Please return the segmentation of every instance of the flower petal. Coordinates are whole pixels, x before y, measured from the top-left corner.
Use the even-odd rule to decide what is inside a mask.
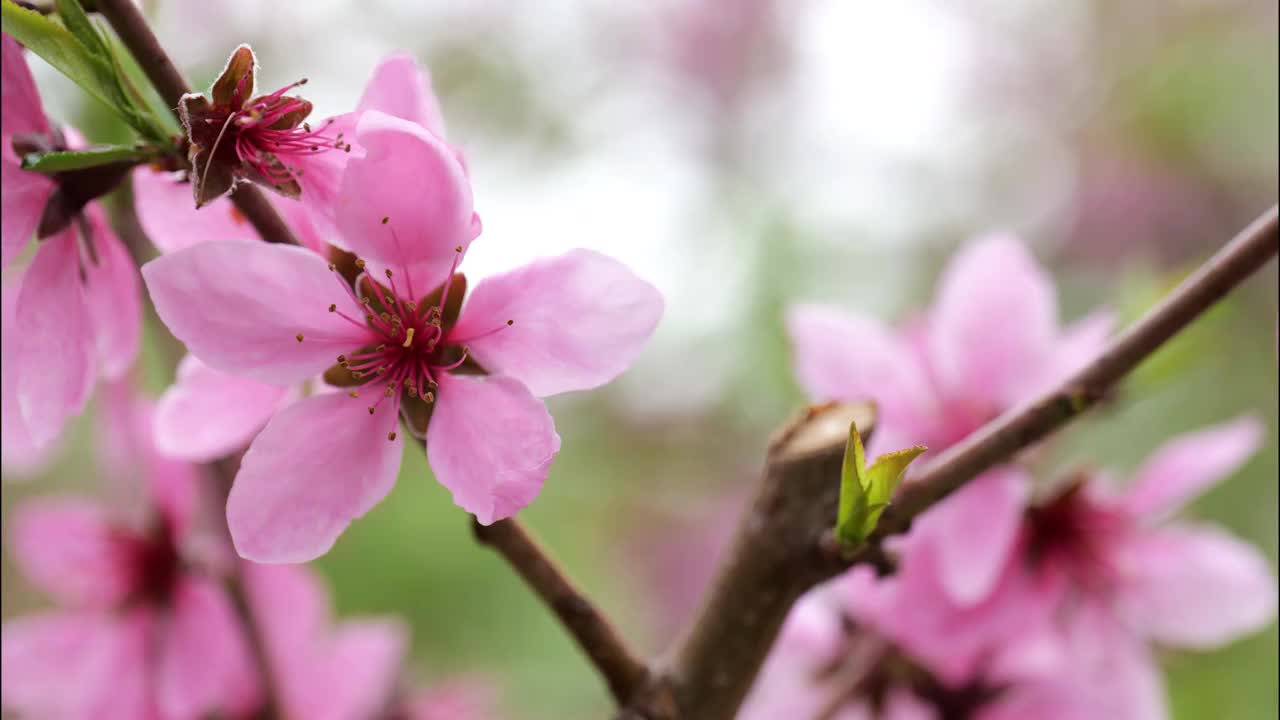
[[[376,717],[378,712],[387,705],[394,691],[406,650],[406,630],[399,622],[371,620],[348,620],[340,625],[330,643],[323,674],[312,683],[322,683],[324,704],[306,717],[333,719]]]
[[[32,583],[64,604],[75,607],[109,607],[124,599],[133,587],[135,573],[128,540],[110,522],[101,507],[87,500],[66,498],[59,500],[36,499],[19,506],[14,515],[14,557],[24,574]]]
[[[253,243],[209,242],[165,255],[146,264],[141,270],[159,315],[173,333],[204,363],[221,371],[285,385],[306,379],[334,364],[336,356],[359,347],[373,336],[366,326],[356,327],[327,309],[332,303],[357,319],[363,313],[324,260],[315,253],[299,247]]]
[[[567,391],[589,389],[607,383],[630,366],[654,330],[663,312],[662,294],[615,259],[587,250],[577,249],[557,257],[538,260],[523,267],[482,281],[471,294],[449,341],[468,346],[476,359],[489,371],[517,379],[539,398]]]
[[[17,375],[18,363],[13,360],[0,363],[0,460],[6,477],[15,478],[33,475],[44,467],[57,449],[57,443],[51,443],[42,448],[37,448],[30,436],[17,399],[18,379]],[[0,357],[9,358],[16,353],[18,338],[16,330],[16,312],[21,283],[20,276],[11,280],[7,274],[0,286],[2,305],[0,320]]]
[[[375,110],[416,123],[443,139],[447,135],[439,103],[432,89],[429,73],[418,65],[412,55],[402,52],[389,55],[378,64],[365,87],[357,108],[357,114],[369,110]]]
[[[241,565],[248,602],[263,633],[264,649],[271,665],[272,677],[287,717],[303,717],[316,683],[314,670],[330,620],[328,597],[317,573],[306,565],[266,565],[245,561]]]
[[[7,620],[0,635],[0,707],[24,717],[59,718],[129,717],[119,711],[107,716],[95,714],[112,695],[113,680],[118,681],[116,701],[126,705],[133,694],[125,691],[144,677],[141,666],[127,661],[138,659],[129,649],[120,621],[105,613],[48,612]]]
[[[170,456],[194,462],[207,462],[243,449],[274,414],[289,393],[287,389],[219,372],[206,366],[193,356],[187,355],[179,364],[176,383],[166,390],[157,403],[154,420],[155,440],[159,451]]]
[[[168,717],[197,717],[224,712],[235,715],[254,709],[262,698],[250,648],[241,623],[225,590],[209,579],[184,578],[176,588],[170,619],[161,640],[157,678],[157,694],[159,706]]]
[[[96,265],[89,263],[86,268],[85,299],[95,333],[96,354],[101,375],[108,379],[117,379],[129,370],[138,354],[141,331],[141,304],[139,276],[132,257],[107,223],[101,209],[96,205],[91,205],[87,210],[98,260]]]
[[[26,61],[23,49],[17,41],[7,34],[0,34],[0,80],[3,86],[3,101],[0,105],[0,135],[4,136],[4,151],[9,152],[9,136],[21,133],[36,133],[47,134],[50,130],[35,83]]]
[[[0,148],[0,196],[0,267],[5,267],[21,253],[34,236],[47,203],[56,186],[52,180],[38,173],[22,170],[16,162],[10,159],[8,148]]]
[[[426,264],[437,269],[430,278],[412,278],[419,289],[443,281],[459,246],[465,250],[477,233],[473,223],[472,191],[462,167],[443,140],[411,122],[371,110],[360,117],[356,137],[366,153],[364,157],[352,157],[348,163],[337,205],[336,223],[345,244],[354,253],[400,269]]]
[[[398,419],[391,401],[380,402],[374,415],[366,412],[364,400],[355,400],[342,393],[327,393],[299,401],[278,413],[257,436],[244,457],[228,501],[227,517],[235,547],[242,557],[259,562],[306,562],[326,553],[347,526],[382,500],[395,483],[402,452],[402,437],[388,442],[388,431],[397,427]]]
[[[1027,374],[1036,374],[1051,357],[1051,344],[1056,334],[1057,310],[1054,284],[1021,242],[1011,236],[999,235],[983,238],[966,246],[953,258],[943,274],[931,316],[930,359],[941,384],[951,394],[985,410],[997,412],[1023,399],[1016,394],[1025,388]]]
[[[161,252],[168,253],[205,242],[234,240],[261,241],[257,232],[230,199],[219,200],[197,210],[191,200],[191,187],[177,175],[144,166],[133,171],[133,187],[138,217],[148,237]],[[303,203],[283,198],[273,193],[265,193],[266,197],[289,225],[303,246],[323,255],[327,248]]]
[[[1120,597],[1122,609],[1134,624],[1155,640],[1172,646],[1205,649],[1217,647],[1264,627],[1275,618],[1277,603],[1276,579],[1266,560],[1257,549],[1220,530],[1208,527],[1182,526],[1146,532],[1121,549],[1128,585]]]
[[[918,519],[913,527],[908,544],[929,542],[937,554],[940,584],[955,603],[962,607],[973,605],[988,596],[1006,563],[1018,537],[1031,487],[1030,479],[1020,472],[1009,469],[995,469],[984,474],[966,485]]]
[[[878,406],[877,431],[870,450],[874,453],[931,441],[931,428],[939,414],[935,408],[927,372],[910,346],[874,319],[824,306],[803,304],[791,307],[787,312],[786,325],[792,346],[793,362],[798,382],[814,401],[851,401],[874,400]]]
[[[93,329],[81,278],[77,241],[74,231],[67,231],[45,240],[24,277],[16,311],[17,354],[8,360],[17,364],[19,406],[34,444],[41,448],[58,435],[67,421],[83,409],[93,382]]]
[[[438,481],[451,491],[455,503],[475,516],[479,522],[486,525],[511,516],[531,502],[540,491],[561,442],[553,422],[543,403],[518,381],[502,376],[472,377],[444,374],[439,377],[438,397],[427,432],[427,450],[429,463]]]
[[[1129,490],[1125,493],[1124,505],[1132,513],[1156,520],[1174,513],[1184,504],[1228,477],[1256,452],[1264,436],[1264,425],[1256,418],[1248,416],[1195,432],[1181,435],[1161,446],[1139,469]]]

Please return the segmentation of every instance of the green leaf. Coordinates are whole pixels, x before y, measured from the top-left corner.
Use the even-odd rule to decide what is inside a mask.
[[[49,174],[125,162],[145,162],[156,156],[156,150],[146,147],[110,146],[71,151],[60,151],[45,153],[30,153],[22,159],[22,169]]]
[[[863,537],[869,535],[874,530],[883,511],[887,507],[909,464],[927,450],[924,445],[910,448],[881,455],[866,472],[868,504],[868,514],[864,520]]]
[[[99,100],[110,107],[116,108],[116,88],[110,77],[109,67],[104,64],[102,57],[93,55],[77,37],[64,26],[52,18],[19,6],[9,0],[0,0],[0,22],[5,33],[10,35]]]
[[[851,424],[842,469],[841,486],[836,529],[837,538],[849,550],[865,540],[875,529],[880,517],[896,490],[906,469],[913,460],[927,450],[923,445],[881,455],[868,469],[865,460],[865,450],[855,424]]]
[[[851,423],[842,466],[841,485],[836,530],[837,537],[843,544],[850,545],[860,542],[863,538],[859,536],[867,510],[868,502],[865,476],[865,451],[855,423]]]
[[[124,81],[108,43],[90,20],[77,0],[58,0],[59,20],[19,6],[10,0],[0,0],[0,22],[5,33],[12,36],[99,101],[116,112],[136,130],[151,140],[164,140],[166,133],[147,112],[139,109],[125,89]]]

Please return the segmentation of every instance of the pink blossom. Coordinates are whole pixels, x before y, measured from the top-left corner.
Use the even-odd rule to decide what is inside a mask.
[[[401,715],[406,720],[493,720],[498,717],[496,692],[492,685],[484,679],[476,677],[458,677],[441,681],[411,694],[404,703]]]
[[[314,720],[343,720],[374,717],[391,703],[407,647],[407,631],[399,621],[378,618],[348,619],[336,624],[332,619],[325,587],[312,571],[302,566],[260,565],[248,562],[240,564],[248,601],[260,629],[279,710],[284,718]]]
[[[5,438],[23,436],[17,447],[47,448],[70,418],[82,411],[98,375],[114,380],[130,368],[138,350],[140,327],[140,300],[137,274],[127,250],[110,229],[97,204],[90,204],[69,224],[43,238],[22,278],[4,345],[5,422],[18,424]],[[4,88],[3,126],[0,130],[0,196],[3,200],[3,261],[6,266],[31,242],[57,186],[49,177],[22,170],[13,144],[52,142],[52,133],[19,45],[7,35],[2,37]]]
[[[282,404],[291,400],[289,390],[230,373],[218,372],[189,355],[180,365],[177,378],[159,401],[156,416],[157,443],[163,453],[201,463],[237,452],[245,448]],[[142,227],[161,252],[171,252],[210,241],[258,241],[258,234],[227,198],[220,198],[197,210],[190,201],[191,192],[187,175],[140,167],[133,175],[135,202]],[[408,54],[398,53],[387,56],[374,70],[357,107],[356,114],[375,109],[413,122],[442,135],[444,128],[439,105],[431,89],[429,74]],[[329,220],[316,217],[300,202],[277,195],[267,196],[293,230],[303,246],[326,258],[332,251],[327,241],[336,240]],[[364,150],[353,144],[353,151],[358,157]]]
[[[1195,524],[1162,522],[1170,513],[1232,472],[1253,453],[1263,433],[1257,421],[1246,418],[1172,440],[1150,457],[1125,492],[1115,492],[1102,474],[1078,478],[1045,503],[1031,503],[1016,471],[990,473],[920,519],[899,547],[900,569],[896,575],[879,583],[842,579],[855,617],[891,639],[953,686],[977,675],[1029,682],[1030,703],[1041,693],[1062,693],[1060,681],[1091,689],[1090,707],[1108,708],[1106,716],[1163,718],[1163,693],[1147,644],[1199,649],[1216,647],[1270,624],[1276,609],[1275,579],[1259,552],[1220,530]]]
[[[72,498],[32,500],[17,508],[12,523],[13,556],[25,576],[54,600],[57,608],[5,621],[3,629],[0,705],[25,717],[97,718],[195,718],[218,712],[240,713],[254,708],[261,696],[248,645],[235,616],[233,605],[202,553],[192,514],[196,479],[194,467],[162,458],[148,445],[136,446],[118,453],[145,469],[145,477],[138,477],[149,509],[143,522],[131,523],[87,499]],[[120,436],[145,440],[151,424],[145,408],[136,407],[112,412],[127,419],[128,428],[113,428]]]
[[[328,369],[327,379],[350,388],[347,393],[319,393],[278,411],[249,447],[228,503],[228,520],[240,555],[261,562],[300,562],[324,554],[351,520],[364,514],[390,491],[400,464],[399,415],[426,438],[429,464],[460,505],[486,524],[512,515],[537,496],[560,442],[540,397],[607,383],[631,363],[656,325],[663,304],[657,291],[615,260],[581,249],[480,282],[458,316],[464,280],[454,271],[478,229],[468,179],[454,151],[437,136],[415,124],[371,110],[361,117],[355,138],[366,154],[350,159],[337,205],[337,223],[346,246],[367,258],[368,268],[353,289],[330,264],[304,248],[207,242],[149,262],[143,273],[161,317],[197,358],[213,369],[278,384],[298,383]],[[439,289],[438,300],[422,303],[432,288]]]
[[[1112,325],[1108,313],[1096,313],[1060,330],[1053,282],[1019,242],[1010,236],[998,235],[979,239],[962,248],[944,271],[933,307],[925,318],[895,333],[873,318],[817,304],[792,307],[786,322],[793,346],[796,374],[802,387],[816,400],[876,400],[881,412],[870,452],[877,453],[922,443],[936,452],[956,442],[1002,412],[1025,400],[1079,368],[1100,349]]]
[[[140,167],[133,172],[133,186],[138,217],[147,235],[161,252],[169,252],[213,240],[260,240],[255,230],[227,198],[215,199],[198,210],[191,201],[190,177],[188,173],[174,173],[151,167]],[[432,92],[429,74],[407,53],[394,53],[385,58],[376,66],[351,119],[369,110],[377,110],[414,122],[443,137],[444,127],[438,102]],[[328,252],[327,242],[334,239],[324,218],[313,218],[310,209],[300,202],[273,194],[268,197],[303,245],[323,255]],[[329,164],[338,163],[345,168],[349,153],[324,153],[323,160]],[[331,196],[328,205],[322,206],[320,214],[325,217],[331,216]],[[360,154],[361,149],[353,145],[352,153]],[[343,125],[351,125],[350,118],[344,118]]]

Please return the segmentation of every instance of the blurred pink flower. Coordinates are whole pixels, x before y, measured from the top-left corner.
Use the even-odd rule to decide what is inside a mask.
[[[97,377],[117,378],[130,368],[139,348],[140,304],[137,272],[127,251],[111,231],[101,210],[92,203],[42,240],[32,262],[23,274],[4,348],[4,418],[20,426],[6,432],[5,438],[18,438],[14,449],[29,448],[37,451],[50,445],[69,419],[82,411]],[[49,144],[55,141],[20,46],[6,34],[0,41],[3,58],[4,101],[0,139],[0,197],[3,201],[3,265],[15,259],[34,237],[58,185],[42,174],[22,170],[14,144]]]
[[[402,448],[397,430],[399,411],[429,410],[428,459],[439,480],[453,492],[455,501],[486,524],[512,515],[537,496],[560,442],[540,397],[599,386],[622,372],[633,360],[656,325],[663,304],[659,292],[616,261],[582,249],[482,281],[451,328],[464,284],[453,273],[479,228],[466,175],[454,151],[442,139],[418,125],[371,110],[362,116],[355,137],[366,153],[349,161],[337,207],[337,223],[347,248],[368,258],[370,269],[357,283],[362,298],[318,255],[302,248],[236,243],[203,243],[150,262],[142,271],[162,319],[202,362],[217,370],[281,384],[297,383],[329,368],[345,371],[360,389],[310,396],[277,413],[251,444],[228,502],[228,521],[240,555],[261,562],[301,562],[324,554],[351,520],[365,513],[389,492],[398,471]],[[427,289],[441,287],[438,304],[422,304]],[[377,394],[372,403],[351,401],[361,390]],[[460,374],[478,364],[491,375]]]
[[[1186,502],[1226,477],[1255,451],[1263,432],[1256,420],[1243,419],[1171,440],[1150,458],[1124,493],[1111,490],[1104,475],[1078,479],[1045,504],[1027,505],[1027,480],[1012,469],[989,474],[920,519],[899,546],[900,570],[894,577],[875,582],[860,574],[840,580],[852,616],[893,640],[947,683],[957,686],[979,675],[999,682],[1028,681],[1032,690],[1018,702],[1061,691],[1051,678],[1090,689],[1085,698],[1108,717],[1163,718],[1163,689],[1146,643],[1197,649],[1216,647],[1268,625],[1276,613],[1276,582],[1264,558],[1253,548],[1216,528],[1162,521]]]
[[[197,480],[195,467],[162,458],[148,443],[150,423],[147,407],[109,408],[109,414],[130,426],[109,428],[117,442],[141,441],[141,445],[115,448],[114,459],[127,458],[146,473],[134,479],[146,500],[146,521],[134,525],[86,499],[32,500],[16,509],[13,519],[13,558],[30,581],[53,598],[59,607],[5,621],[0,646],[0,705],[25,717],[98,718],[194,718],[213,713],[242,713],[255,707],[261,696],[250,653],[230,599],[219,582],[213,562],[192,524]]]
[[[391,703],[407,648],[407,630],[398,620],[383,618],[346,619],[336,624],[331,617],[327,592],[314,572],[303,566],[260,565],[247,562],[240,564],[248,602],[261,634],[280,714],[290,720],[345,720],[375,717]]]
[[[815,401],[875,399],[881,413],[870,449],[873,454],[922,443],[936,453],[954,443],[1004,411],[1064,378],[1098,353],[1112,327],[1110,314],[1098,311],[1061,330],[1053,282],[1019,241],[1007,235],[982,237],[963,248],[946,268],[932,309],[926,318],[895,333],[875,319],[825,306],[801,305],[791,308],[787,320],[798,381]]]

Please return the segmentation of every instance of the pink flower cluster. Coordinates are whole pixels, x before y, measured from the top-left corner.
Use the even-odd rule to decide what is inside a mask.
[[[1167,519],[1186,502],[1228,476],[1257,450],[1264,433],[1257,420],[1245,418],[1174,439],[1154,453],[1127,484],[1102,471],[1084,471],[1047,486],[1036,486],[1031,471],[1017,463],[990,470],[917,520],[908,534],[890,543],[896,571],[884,578],[860,567],[813,592],[798,604],[748,704],[744,718],[777,717],[783,707],[791,714],[856,719],[912,720],[962,716],[984,720],[1118,718],[1141,720],[1167,717],[1163,689],[1152,647],[1213,648],[1266,626],[1276,617],[1276,580],[1260,552],[1219,529]],[[798,377],[815,399],[875,398],[882,409],[874,445],[886,449],[923,441],[936,451],[959,440],[985,422],[1064,378],[1099,349],[1108,329],[1106,316],[1098,313],[1060,332],[1053,284],[1021,245],[1009,237],[988,237],[968,245],[948,265],[932,311],[896,334],[873,320],[818,306],[799,306],[788,316]]]

